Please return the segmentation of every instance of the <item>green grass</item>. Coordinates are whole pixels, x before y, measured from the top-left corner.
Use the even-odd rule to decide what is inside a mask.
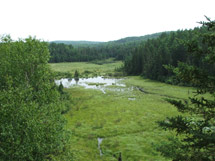
[[[106,161],[113,160],[117,160],[112,155],[118,155],[121,151],[123,160],[130,161],[161,160],[167,160],[155,151],[155,145],[166,139],[171,133],[161,130],[158,126],[156,122],[164,119],[168,116],[174,116],[178,114],[175,108],[163,99],[167,97],[175,97],[183,99],[189,95],[187,91],[192,89],[181,87],[168,85],[161,83],[142,79],[138,77],[129,77],[123,81],[129,86],[138,86],[154,93],[150,94],[146,94],[135,88],[132,90],[126,90],[123,92],[115,92],[111,90],[107,90],[105,94],[98,90],[92,90],[81,88],[72,88],[67,90],[73,97],[73,108],[66,116],[68,120],[68,124],[67,128],[71,130],[73,135],[71,149],[75,155],[75,160],[80,161],[91,161],[102,160]],[[97,137],[104,138],[101,146],[104,154],[101,158],[97,145]],[[134,100],[129,100],[130,97],[137,98]]]
[[[80,77],[90,77],[99,75],[100,76],[109,75],[113,75],[114,71],[114,69],[121,66],[122,64],[122,62],[120,61],[115,61],[117,62],[103,64],[103,65],[94,64],[94,63],[83,62],[65,63],[50,63],[50,66],[52,70],[56,72],[67,73],[67,72],[70,73],[74,75],[76,69],[80,73]]]
[[[101,90],[85,89],[82,87],[76,87],[68,89],[64,89],[72,96],[71,110],[65,115],[68,121],[66,128],[72,132],[71,143],[71,149],[75,161],[117,161],[117,157],[121,151],[123,161],[166,161],[167,159],[162,157],[155,149],[156,145],[161,143],[168,136],[173,135],[174,134],[161,129],[156,122],[163,120],[167,117],[178,115],[177,109],[165,101],[165,98],[186,99],[193,94],[193,89],[191,88],[175,86],[149,80],[143,79],[140,77],[128,77],[122,81],[128,86],[124,87],[110,86],[104,95]],[[62,63],[58,64],[50,64],[55,71],[74,71],[78,68],[81,73],[86,70],[95,71],[102,73],[109,72],[113,72],[114,66],[110,64],[99,65],[84,63]],[[104,139],[101,145],[103,156],[99,156],[98,143],[97,138],[104,138]],[[122,63],[118,62],[113,65],[118,66]],[[121,89],[121,91],[114,91],[114,89]],[[129,98],[135,98],[135,100],[129,100]],[[142,92],[138,89],[145,90]]]
[[[176,86],[168,84],[162,83],[163,82],[153,81],[148,79],[144,79],[140,77],[136,76],[132,76],[134,77],[129,77],[125,82],[127,85],[139,87],[145,91],[155,95],[158,95],[170,98],[181,99],[186,99],[194,95],[194,88],[188,87]]]

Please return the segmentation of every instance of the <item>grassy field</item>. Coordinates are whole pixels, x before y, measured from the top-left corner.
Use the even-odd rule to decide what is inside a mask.
[[[121,61],[117,61],[112,63],[108,63],[111,61],[108,61],[102,65],[94,64],[96,63],[83,62],[65,63],[50,63],[50,66],[53,71],[58,72],[66,73],[67,72],[72,74],[73,75],[74,75],[76,69],[79,72],[81,77],[90,77],[98,75],[102,76],[107,75],[113,75],[114,71],[116,68],[121,66],[122,64],[122,62]]]
[[[120,153],[121,153],[123,161],[166,161],[167,159],[162,157],[155,149],[156,145],[161,143],[161,141],[166,139],[167,136],[174,135],[159,128],[156,122],[164,119],[168,116],[174,116],[178,114],[175,107],[166,102],[165,98],[185,99],[192,94],[193,89],[191,88],[181,87],[169,85],[144,79],[140,77],[127,77],[122,81],[127,87],[121,87],[111,86],[107,88],[105,95],[101,90],[86,89],[77,86],[73,88],[65,89],[72,97],[71,110],[65,115],[68,121],[67,128],[72,132],[71,145],[71,149],[74,155],[74,161],[116,161]],[[99,69],[96,64],[80,63],[70,63],[50,64],[55,71],[72,71],[76,70],[76,66],[81,71],[90,70],[90,69],[99,71],[100,73],[113,72],[114,68],[120,65],[122,63],[119,62],[112,64],[99,65]],[[101,144],[102,156],[100,154],[98,147],[98,138],[104,138]]]

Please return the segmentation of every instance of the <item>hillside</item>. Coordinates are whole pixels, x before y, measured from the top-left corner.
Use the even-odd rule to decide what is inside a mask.
[[[102,43],[104,42],[90,41],[71,41],[67,40],[69,41],[63,40],[55,40],[57,41],[52,41],[49,43],[58,43],[56,44],[62,43],[68,45],[72,44],[74,46],[79,46],[88,45],[92,45],[93,43],[93,45]]]
[[[110,58],[114,58],[116,60],[123,60],[127,57],[133,53],[134,49],[139,46],[142,42],[145,42],[150,39],[155,39],[159,37],[163,32],[159,32],[161,33],[157,33],[143,36],[135,37],[128,37],[113,41],[106,42],[84,41],[56,41],[50,42],[49,47],[49,49],[51,56],[50,62],[54,63],[61,62],[78,62],[83,61],[87,62],[95,60],[102,60]],[[167,36],[171,32],[165,32]]]
[[[108,41],[110,42],[123,44],[122,43],[139,42],[145,41],[149,39],[157,38],[163,33],[165,32],[158,32],[160,33],[158,33],[150,34],[142,36],[136,36],[128,37],[113,41]],[[170,33],[168,32],[166,32],[166,33]]]
[[[62,43],[68,45],[72,44],[74,47],[87,46],[92,46],[104,44],[110,44],[108,43],[115,44],[122,44],[127,43],[140,42],[159,37],[163,32],[159,32],[159,33],[150,34],[142,36],[137,36],[127,37],[117,40],[105,42],[93,41],[77,41],[63,40],[59,40],[49,42],[51,43],[58,43],[56,44]],[[168,33],[170,32],[165,32]]]

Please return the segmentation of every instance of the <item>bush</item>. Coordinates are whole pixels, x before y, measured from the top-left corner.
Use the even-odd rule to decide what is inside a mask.
[[[27,39],[14,42],[8,36],[2,38],[0,45],[0,93],[0,117],[1,115],[0,124],[0,160],[20,161],[39,160],[37,161],[48,160],[55,157],[60,158],[64,153],[66,144],[68,141],[69,136],[64,129],[65,121],[61,113],[62,105],[60,101],[60,95],[57,89],[47,63],[49,59],[49,54],[47,44],[31,37]]]

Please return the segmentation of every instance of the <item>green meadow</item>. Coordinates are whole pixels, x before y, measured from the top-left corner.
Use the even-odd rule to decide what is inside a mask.
[[[71,110],[65,114],[65,116],[68,122],[66,128],[72,133],[71,142],[71,149],[75,161],[117,161],[121,153],[122,161],[166,161],[167,159],[162,157],[156,150],[156,146],[166,139],[170,136],[175,134],[163,130],[158,126],[157,121],[163,120],[167,117],[176,116],[178,113],[175,107],[165,101],[166,98],[181,99],[186,99],[193,94],[193,88],[175,86],[149,80],[134,76],[128,76],[120,81],[127,86],[123,87],[114,85],[106,87],[104,94],[101,90],[91,89],[87,89],[77,86],[65,89],[72,97]],[[86,63],[63,63],[51,64],[51,68],[55,71],[60,72],[69,72],[73,73],[76,70],[83,74],[86,70],[98,75],[104,75],[107,73],[114,73],[114,69],[121,66],[122,62],[116,62],[101,65]],[[98,137],[103,139],[100,145],[100,149],[98,146]]]
[[[53,71],[60,73],[69,73],[72,75],[74,75],[75,71],[77,70],[79,73],[81,77],[90,77],[99,75],[100,76],[110,75],[111,77],[114,73],[114,70],[122,66],[122,62],[120,61],[113,61],[112,59],[108,59],[104,61],[92,62],[84,62],[62,63],[50,63],[50,66]]]

